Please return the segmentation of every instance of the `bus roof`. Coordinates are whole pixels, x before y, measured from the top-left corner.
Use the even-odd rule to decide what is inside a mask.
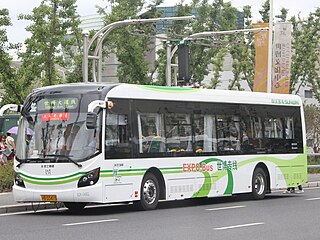
[[[278,105],[291,106],[302,106],[302,101],[299,96],[290,94],[282,94],[266,93],[242,91],[224,90],[182,87],[169,87],[149,85],[118,84],[98,83],[94,83],[76,83],[56,85],[35,89],[31,95],[44,94],[62,94],[85,93],[94,91],[98,91],[101,93],[101,97],[114,98],[131,99],[154,100],[182,101],[199,102],[235,103],[252,104]]]
[[[277,105],[294,106],[302,106],[302,101],[300,97],[296,95],[286,94],[265,93],[242,91],[222,90],[218,90],[198,88],[176,87],[169,87],[146,85],[140,85],[120,84],[109,91],[107,95],[108,98],[115,98],[138,99],[158,100],[179,101],[202,102],[215,102],[232,103],[255,104]]]

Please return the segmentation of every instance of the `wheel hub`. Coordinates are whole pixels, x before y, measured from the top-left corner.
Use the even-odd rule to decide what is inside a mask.
[[[144,199],[146,203],[151,204],[155,201],[157,192],[155,184],[152,180],[147,180],[144,185],[143,188],[143,193]]]

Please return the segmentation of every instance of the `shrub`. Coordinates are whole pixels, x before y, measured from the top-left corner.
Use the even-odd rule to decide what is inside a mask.
[[[308,165],[320,165],[320,156],[308,156]],[[308,168],[308,173],[320,173],[320,167],[316,167],[318,168]]]
[[[7,191],[11,191],[12,189],[14,178],[13,161],[7,161],[4,165],[0,166],[0,192]]]

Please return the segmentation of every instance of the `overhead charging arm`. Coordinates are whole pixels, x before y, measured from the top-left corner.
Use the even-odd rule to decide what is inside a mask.
[[[8,104],[4,105],[2,108],[1,106],[0,112],[0,116],[4,116],[3,115],[6,110],[10,110],[14,112],[21,112],[21,110],[23,106],[24,105],[12,104]]]

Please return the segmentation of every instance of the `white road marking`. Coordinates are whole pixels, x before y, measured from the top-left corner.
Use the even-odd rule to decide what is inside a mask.
[[[62,224],[62,226],[74,226],[79,225],[92,224],[99,223],[108,222],[112,222],[119,221],[119,219],[108,219],[106,220],[99,220],[95,221],[81,222],[76,223]]]
[[[206,209],[207,211],[211,211],[226,210],[230,209],[243,208],[247,206],[239,205],[237,206],[224,207],[218,208]]]
[[[237,228],[246,227],[259,225],[263,225],[265,223],[259,222],[255,223],[244,224],[238,225],[228,226],[226,227],[214,228],[214,230],[225,230]]]
[[[318,198],[314,198],[304,199],[308,201],[320,200],[320,197],[316,197]]]
[[[10,193],[8,192],[2,192],[4,193],[0,193],[0,197],[2,195],[6,195]]]

